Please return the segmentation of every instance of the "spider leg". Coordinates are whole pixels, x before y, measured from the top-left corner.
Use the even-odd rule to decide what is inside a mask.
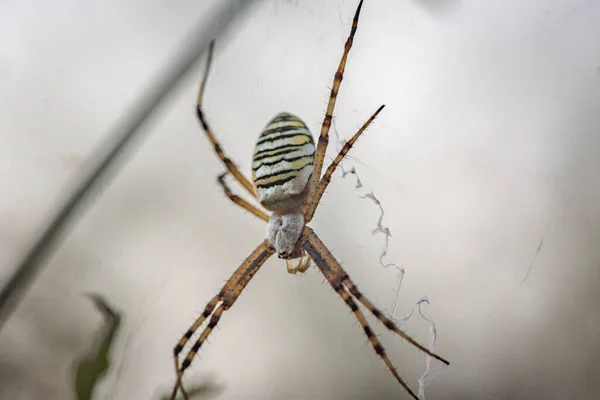
[[[319,268],[321,268],[317,262],[314,255],[309,251],[308,247],[313,248],[312,252],[318,251],[321,258],[327,262],[327,267],[334,275],[336,279],[344,285],[357,300],[361,303],[381,322],[389,329],[420,350],[443,363],[449,366],[449,362],[440,356],[432,352],[417,342],[399,328],[391,319],[386,316],[363,295],[331,253],[312,229],[307,227],[305,230],[308,243],[304,245],[305,249],[311,256]]]
[[[428,355],[449,366],[449,361],[432,352],[417,342],[399,328],[391,319],[386,316],[362,294],[341,267],[336,266],[332,269],[336,270],[339,267],[340,271],[336,271],[338,277],[348,289],[352,295],[370,311],[384,326],[398,335]]]
[[[319,184],[311,196],[307,212],[305,214],[305,218],[307,222],[311,221],[322,196],[331,180],[333,174],[337,167],[353,146],[361,135],[374,120],[386,105],[381,105],[376,111],[355,134],[349,141],[347,141],[336,157],[327,169],[320,181]]]
[[[409,388],[407,384],[399,374],[394,366],[389,359],[383,346],[374,333],[363,313],[348,292],[340,279],[331,267],[331,263],[336,262],[331,254],[310,228],[305,228],[307,233],[305,237],[304,247],[332,287],[339,295],[349,307],[362,327],[374,350],[383,361],[398,382],[413,398],[418,400],[418,396]]]
[[[344,51],[337,70],[335,74],[325,115],[322,125],[315,154],[314,168],[312,177],[310,183],[310,193],[315,192],[318,186],[329,139],[329,133],[336,101],[339,90],[343,77],[348,55],[352,46],[354,37],[357,29],[360,12],[364,1],[360,0],[353,19],[351,30],[344,47]],[[307,203],[312,205],[312,193]]]
[[[226,196],[234,203],[255,215],[257,217],[267,222],[269,221],[269,216],[260,209],[249,203],[249,202],[238,196],[233,194],[231,190],[225,181],[225,178],[229,172],[228,171],[218,176],[217,180],[219,184],[222,188]]]
[[[171,396],[171,400],[175,400],[178,390],[181,386],[181,380],[184,372],[189,366],[202,345],[217,324],[223,312],[229,309],[235,302],[255,274],[266,261],[274,252],[274,250],[266,239],[246,258],[242,264],[232,275],[225,284],[221,290],[206,306],[204,311],[180,340],[174,349],[174,358],[177,375],[176,382]],[[179,365],[179,355],[192,336],[209,316],[211,317],[209,322],[194,345],[187,355],[180,368]],[[218,302],[222,303],[217,307]]]
[[[347,293],[346,288],[360,302],[377,318],[388,328],[419,349],[429,355],[448,365],[449,362],[425,348],[401,330],[369,301],[366,299],[351,280],[338,262],[312,229],[305,227],[302,239],[302,246],[322,272],[331,285],[346,302],[354,312],[353,306],[346,300]],[[384,358],[384,361],[398,381],[414,398],[418,398],[407,388],[405,383],[400,379]],[[371,340],[372,331],[366,329],[357,314],[358,319],[370,340]],[[381,346],[381,349],[375,348],[376,352],[381,355],[379,352],[385,353]],[[342,291],[346,293],[346,295],[342,295]]]
[[[203,95],[210,69],[214,48],[214,39],[210,45],[207,57],[205,69],[197,97],[197,105],[196,107],[197,117],[203,130],[213,147],[215,152],[227,169],[232,175],[252,196],[256,198],[256,194],[253,184],[241,173],[237,167],[225,154],[219,143],[209,127],[203,112],[202,105]]]

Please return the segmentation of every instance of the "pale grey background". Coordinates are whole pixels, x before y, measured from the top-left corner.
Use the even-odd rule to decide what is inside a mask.
[[[345,167],[356,165],[365,188],[356,192],[353,181],[337,174],[312,225],[369,298],[388,311],[393,303],[396,271],[378,266],[382,237],[369,234],[377,223],[378,209],[358,196],[372,189],[386,208],[385,221],[393,233],[387,260],[406,268],[397,317],[403,316],[425,294],[432,303],[423,310],[436,321],[439,336],[435,349],[453,363],[426,391],[427,399],[594,399],[600,392],[600,364],[599,231],[600,27],[600,4],[592,1],[503,2],[499,1],[367,0],[337,107],[337,129],[346,138],[383,102],[388,106],[353,152]],[[125,324],[113,354],[115,365],[96,394],[98,399],[153,399],[173,383],[171,348],[233,270],[264,236],[264,224],[228,203],[214,181],[222,170],[196,123],[193,107],[201,66],[151,125],[151,137],[71,234],[0,336],[0,396],[4,399],[70,399],[69,364],[90,345],[101,320],[81,293],[99,291],[125,313]],[[156,72],[209,2],[197,1],[4,1],[0,6],[0,271],[6,277],[40,221],[108,128]],[[373,352],[349,310],[314,269],[301,278],[287,275],[283,262],[270,260],[232,310],[228,311],[189,372],[188,379],[212,378],[226,387],[220,399],[377,399],[408,398]],[[228,153],[248,173],[254,141],[267,120],[280,110],[293,111],[318,132],[331,82],[356,4],[352,1],[264,1],[218,49],[205,100],[208,118]],[[414,389],[424,368],[424,357],[375,324],[392,359]],[[415,318],[407,327],[421,342],[428,342],[427,325]]]

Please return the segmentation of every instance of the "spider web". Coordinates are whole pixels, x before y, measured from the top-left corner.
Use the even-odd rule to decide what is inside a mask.
[[[397,317],[397,306],[399,301],[402,284],[405,273],[404,268],[394,263],[383,261],[387,255],[389,246],[389,242],[392,235],[388,226],[384,224],[385,211],[381,203],[372,190],[369,191],[363,190],[364,194],[359,196],[362,199],[369,200],[379,208],[380,212],[376,226],[372,231],[372,235],[383,234],[383,242],[379,257],[379,263],[384,268],[394,267],[397,270],[395,295],[391,309],[391,318],[398,326],[402,326],[411,319],[416,312],[421,319],[428,325],[429,335],[429,339],[427,348],[432,352],[437,338],[437,332],[435,322],[424,315],[422,305],[425,304],[430,305],[429,301],[426,295],[416,302],[410,312],[403,317]],[[435,361],[431,356],[425,354],[425,370],[418,380],[419,387],[418,392],[418,397],[425,400],[425,388],[436,378],[441,375],[444,365],[440,362]],[[349,170],[345,170],[343,165],[346,159],[339,164],[344,179],[349,175],[353,175],[356,181],[355,188],[357,190],[365,189],[354,165]],[[346,140],[340,138],[334,118],[332,121],[333,130],[336,137],[337,152],[345,145]]]

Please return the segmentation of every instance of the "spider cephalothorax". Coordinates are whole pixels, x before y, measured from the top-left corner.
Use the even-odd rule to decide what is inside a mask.
[[[294,274],[309,269],[311,259],[333,288],[353,312],[375,351],[381,358],[400,385],[414,398],[419,399],[398,374],[358,305],[357,300],[387,328],[430,356],[448,365],[446,360],[428,350],[397,327],[395,323],[365,298],[338,262],[312,229],[305,225],[311,220],[334,171],[359,137],[385,106],[380,107],[345,145],[323,174],[322,170],[335,103],[357,26],[363,1],[360,1],[354,16],[351,31],[344,48],[344,52],[335,75],[327,108],[316,147],[312,136],[305,123],[290,113],[278,113],[267,125],[257,140],[252,166],[253,183],[247,179],[224,153],[208,125],[202,110],[202,98],[211,63],[214,45],[210,47],[205,71],[198,95],[197,106],[197,116],[205,133],[216,153],[227,169],[226,173],[217,178],[228,199],[267,223],[267,237],[244,261],[232,275],[220,291],[206,306],[203,312],[174,348],[174,356],[177,375],[171,398],[174,400],[179,389],[188,398],[181,384],[182,375],[225,311],[231,307],[253,277],[270,256],[276,253],[280,259],[285,259],[288,272]],[[266,210],[271,211],[270,216],[260,208],[232,193],[224,180],[227,173],[231,174],[240,185]],[[180,366],[179,354],[195,332],[210,317],[208,323]],[[291,260],[298,258],[300,262],[294,267]]]
[[[302,253],[300,246],[299,240],[305,225],[304,216],[303,212],[299,208],[283,213],[273,213],[270,217],[267,226],[267,237],[270,243],[274,248],[276,253],[280,259],[290,260],[301,257]]]

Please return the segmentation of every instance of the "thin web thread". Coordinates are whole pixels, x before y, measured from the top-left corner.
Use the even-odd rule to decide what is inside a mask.
[[[433,320],[428,318],[423,314],[422,303],[430,304],[427,296],[425,296],[415,303],[411,311],[405,316],[401,318],[396,316],[400,295],[401,288],[405,272],[404,268],[394,263],[383,261],[387,255],[389,246],[389,241],[392,235],[390,229],[383,222],[385,213],[384,209],[380,201],[379,201],[372,190],[359,197],[362,199],[371,200],[380,210],[380,214],[376,226],[371,232],[373,235],[380,234],[384,235],[382,249],[379,256],[380,265],[384,268],[394,267],[398,272],[396,278],[396,294],[392,304],[391,317],[397,325],[401,326],[411,319],[416,309],[420,318],[428,324],[429,328],[429,338],[428,349],[432,352],[437,338],[437,332],[435,324]],[[440,362],[431,363],[435,360],[426,354],[426,368],[424,372],[418,380],[419,386],[418,395],[420,399],[425,399],[425,388],[436,378],[441,375],[444,365]],[[343,166],[345,160],[341,161],[340,166],[344,180],[349,175],[353,175],[356,180],[355,189],[358,190],[364,187],[354,166],[347,170]],[[336,140],[338,151],[345,145],[346,140],[340,138],[334,119],[332,119],[332,125]]]

